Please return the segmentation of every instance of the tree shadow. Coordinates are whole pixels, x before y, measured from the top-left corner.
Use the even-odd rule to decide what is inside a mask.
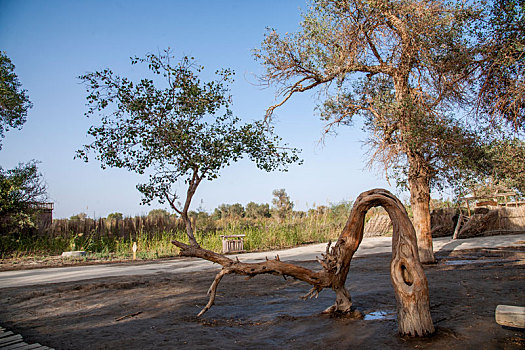
[[[452,240],[444,245],[437,251],[437,255],[441,256],[442,257],[446,257],[450,256],[453,251],[459,246],[462,244],[461,240],[455,239],[457,240]]]

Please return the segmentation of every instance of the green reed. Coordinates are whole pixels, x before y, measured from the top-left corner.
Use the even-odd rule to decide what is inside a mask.
[[[195,223],[196,230],[195,235],[198,242],[204,248],[218,252],[222,250],[221,235],[236,235],[245,234],[244,247],[246,251],[257,251],[286,248],[309,243],[319,243],[337,239],[347,219],[350,208],[346,205],[323,209],[299,215],[295,213],[284,219],[272,218],[260,218],[256,219],[244,218],[213,219],[209,217]],[[51,235],[39,235],[20,237],[0,236],[0,258],[16,257],[60,255],[63,251],[76,250],[83,250],[88,252],[88,256],[104,259],[128,259],[132,257],[132,246],[135,241],[137,245],[137,259],[152,259],[177,256],[179,250],[170,242],[175,239],[187,242],[186,234],[182,231],[159,230],[154,228],[143,229],[127,234],[115,234],[111,232],[102,233],[94,230],[90,232],[62,232],[56,236]]]

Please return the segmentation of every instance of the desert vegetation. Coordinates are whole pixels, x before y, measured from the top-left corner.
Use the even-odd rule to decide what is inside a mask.
[[[186,226],[180,216],[161,209],[153,209],[145,216],[125,217],[120,213],[111,213],[105,218],[90,218],[82,212],[67,219],[55,219],[51,226],[40,230],[34,229],[2,237],[0,243],[2,258],[17,256],[46,255],[55,255],[68,250],[84,250],[98,257],[105,258],[128,258],[132,256],[131,245],[136,241],[139,247],[137,257],[145,259],[173,256],[178,253],[178,249],[170,243],[174,239],[186,241]],[[282,201],[285,196],[285,208],[276,205],[249,203],[245,206],[239,203],[231,204],[221,204],[210,213],[202,210],[189,212],[196,239],[203,247],[217,252],[221,251],[221,235],[232,235],[245,234],[244,249],[250,251],[289,247],[307,243],[325,242],[336,239],[348,217],[352,205],[351,201],[314,206],[306,211],[295,211],[291,209],[291,201],[283,189],[277,191]]]
[[[132,246],[134,241],[138,244],[137,259],[152,259],[175,256],[180,251],[170,242],[174,239],[186,242],[186,226],[180,217],[163,209],[153,209],[146,215],[126,216],[118,212],[110,213],[104,218],[90,218],[84,213],[79,213],[68,218],[54,219],[51,225],[40,229],[35,226],[0,236],[0,246],[1,258],[17,258],[40,257],[59,255],[64,251],[75,250],[85,250],[89,257],[100,259],[128,259],[132,257]],[[202,210],[189,212],[196,239],[204,248],[218,252],[222,251],[221,235],[247,235],[244,239],[244,250],[249,251],[258,251],[291,247],[303,244],[335,241],[340,233],[352,208],[353,201],[344,201],[322,205],[315,205],[304,211],[292,209],[293,203],[283,188],[275,191],[273,204],[249,202],[244,207],[241,203],[222,204],[210,212]],[[367,213],[366,222],[387,215],[381,208],[373,208]],[[431,208],[448,208],[454,206],[453,202],[434,199],[431,204]],[[407,212],[412,215],[410,204],[406,206]],[[392,233],[391,229],[381,233],[387,235]],[[283,206],[279,207],[279,196]]]

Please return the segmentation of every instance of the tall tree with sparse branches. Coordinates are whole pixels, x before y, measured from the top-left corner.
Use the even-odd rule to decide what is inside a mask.
[[[93,152],[103,168],[108,167],[124,168],[137,173],[150,175],[148,182],[136,186],[143,195],[143,204],[156,200],[162,203],[168,202],[170,206],[185,222],[187,235],[192,246],[198,246],[188,213],[192,199],[203,179],[210,181],[218,177],[222,169],[244,157],[249,157],[258,167],[267,171],[278,169],[286,170],[286,166],[298,161],[297,150],[279,145],[281,141],[276,135],[271,136],[260,122],[242,124],[239,118],[233,116],[229,108],[231,100],[227,84],[232,81],[233,72],[226,70],[217,71],[217,80],[206,82],[200,81],[199,74],[204,69],[187,56],[175,63],[170,50],[157,54],[149,54],[144,58],[131,58],[132,65],[141,63],[147,65],[152,74],[152,78],[145,78],[136,82],[116,74],[108,69],[84,75],[79,78],[86,84],[88,106],[87,117],[101,116],[101,124],[92,126],[87,133],[95,140],[77,152],[77,156],[87,161],[89,153]],[[186,195],[182,196],[176,192],[176,185],[182,182],[186,185]]]
[[[521,0],[493,0],[484,21],[481,21],[477,33],[481,44],[479,48],[480,57],[477,61],[479,77],[477,81],[478,92],[477,101],[475,105],[478,115],[488,116],[491,121],[499,123],[504,122],[515,132],[523,134],[525,130],[525,2]]]
[[[456,164],[479,156],[479,141],[474,133],[454,115],[457,108],[467,102],[465,88],[470,85],[477,67],[471,64],[476,53],[467,34],[471,23],[480,16],[481,11],[472,5],[436,0],[314,0],[303,17],[300,32],[282,35],[272,28],[268,31],[260,49],[254,53],[267,71],[261,78],[265,84],[278,86],[281,100],[267,110],[267,119],[271,117],[275,109],[285,103],[295,94],[317,89],[326,97],[321,104],[321,117],[327,122],[325,132],[331,132],[335,126],[351,124],[356,115],[363,118],[371,153],[371,161],[385,168],[387,176],[395,176],[398,183],[408,186],[418,241],[419,255],[422,262],[434,262],[431,233],[429,205],[431,188],[454,180]]]

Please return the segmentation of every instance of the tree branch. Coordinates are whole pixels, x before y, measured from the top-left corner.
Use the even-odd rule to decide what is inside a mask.
[[[307,283],[313,286],[317,293],[323,289],[329,287],[331,283],[329,274],[324,269],[318,272],[296,265],[280,261],[278,256],[274,259],[259,263],[244,263],[237,260],[233,260],[225,256],[203,248],[199,246],[188,245],[173,239],[172,243],[180,249],[179,256],[196,257],[201,258],[221,265],[223,268],[216,277],[209,291],[210,293],[215,291],[218,284],[224,275],[233,273],[250,277],[254,277],[261,274],[270,274],[284,276],[289,276]],[[212,296],[206,308],[200,313],[203,314],[213,305],[214,295]]]
[[[166,199],[170,205],[172,209],[176,211],[179,215],[182,215],[182,211],[179,210],[176,206],[174,202],[169,196],[168,192],[166,191],[164,191],[164,195]],[[177,197],[173,198],[176,199],[176,198]]]
[[[211,308],[214,304],[216,293],[217,288],[223,276],[227,275],[225,274],[229,274],[232,272],[227,268],[223,268],[216,276],[212,284],[209,289],[207,294],[210,296],[207,304],[200,312],[197,316],[198,317],[202,316],[205,313]]]

